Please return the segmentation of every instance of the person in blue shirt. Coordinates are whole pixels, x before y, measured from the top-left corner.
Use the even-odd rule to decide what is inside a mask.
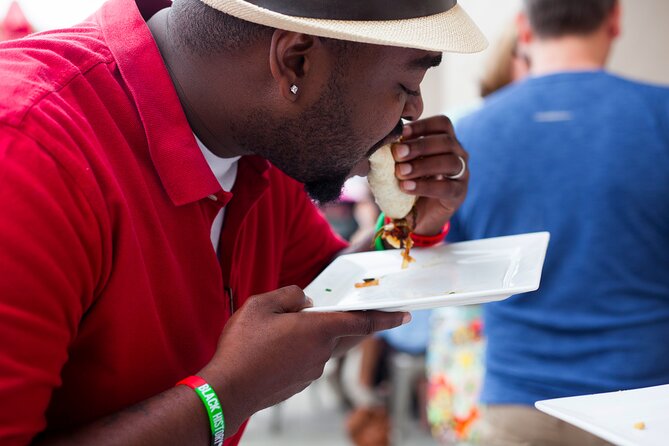
[[[482,445],[590,445],[607,443],[533,409],[536,400],[635,388],[669,383],[669,245],[669,88],[633,82],[609,73],[604,68],[613,43],[620,31],[620,7],[617,0],[526,0],[518,22],[520,47],[531,63],[531,77],[491,95],[480,110],[460,121],[456,130],[463,147],[470,151],[470,180],[468,198],[452,220],[449,242],[548,230],[551,236],[540,290],[484,306],[484,328],[487,339],[486,370],[481,399],[486,406]]]

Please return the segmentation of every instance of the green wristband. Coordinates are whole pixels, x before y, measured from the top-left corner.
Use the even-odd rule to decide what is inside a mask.
[[[382,238],[380,237],[380,233],[381,229],[385,226],[385,215],[382,211],[378,218],[375,229],[375,235],[374,246],[375,250],[380,251],[385,250],[385,246],[384,246]]]
[[[211,438],[211,446],[220,446],[223,444],[225,427],[225,420],[220,402],[215,392],[211,386],[199,376],[191,376],[181,381],[176,385],[185,385],[192,388],[203,402],[209,418],[212,437]]]

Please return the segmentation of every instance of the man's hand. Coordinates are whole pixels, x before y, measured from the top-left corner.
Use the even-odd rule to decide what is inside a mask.
[[[408,317],[407,313],[367,312],[339,312],[335,313],[299,312],[304,308],[310,306],[311,302],[298,287],[292,286],[249,298],[245,304],[228,322],[220,338],[218,348],[211,362],[199,374],[212,385],[220,397],[226,419],[226,434],[233,434],[247,417],[260,410],[282,401],[306,388],[311,382],[322,375],[325,364],[334,353],[359,341],[362,336],[401,325]]]
[[[463,202],[467,191],[469,176],[467,167],[468,154],[457,141],[451,121],[445,116],[437,116],[409,123],[405,125],[401,142],[393,145],[393,155],[396,161],[396,175],[400,181],[401,188],[407,193],[419,196],[415,206],[417,217],[415,232],[422,235],[435,235],[441,232],[442,228]],[[449,179],[448,177],[461,174],[458,179]]]

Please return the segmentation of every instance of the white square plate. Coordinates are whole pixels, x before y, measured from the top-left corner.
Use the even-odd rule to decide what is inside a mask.
[[[598,394],[539,401],[535,403],[536,408],[555,417],[563,420],[619,446],[666,446],[669,442],[669,385],[658,386],[625,391]],[[644,430],[635,429],[634,424],[642,422],[646,425]]]
[[[305,290],[305,294],[313,299],[315,306],[304,311],[341,311],[364,310],[407,311],[440,307],[482,303],[504,299],[512,295],[536,290],[539,286],[549,236],[548,232],[533,233],[448,244],[430,248],[413,249],[410,254],[417,260],[406,269],[401,269],[402,258],[399,250],[378,251],[346,255],[338,258],[325,269]],[[364,278],[379,278],[379,285],[356,289],[355,284],[362,282]]]

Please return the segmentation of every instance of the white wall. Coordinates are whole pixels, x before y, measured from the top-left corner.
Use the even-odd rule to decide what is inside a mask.
[[[30,23],[39,31],[70,26],[76,24],[89,16],[103,4],[105,0],[19,0],[18,2]],[[0,19],[4,19],[11,0],[0,0]]]
[[[611,70],[626,76],[645,81],[669,85],[669,0],[622,0],[623,16],[623,34],[615,46],[610,63]]]
[[[491,47],[478,54],[455,54],[445,53],[441,66],[428,72],[423,88],[425,108],[424,117],[469,106],[478,99],[479,91],[478,81],[487,55]],[[507,23],[514,18],[521,4],[521,0],[459,0],[459,3],[481,29],[490,42],[494,42],[499,36]]]

